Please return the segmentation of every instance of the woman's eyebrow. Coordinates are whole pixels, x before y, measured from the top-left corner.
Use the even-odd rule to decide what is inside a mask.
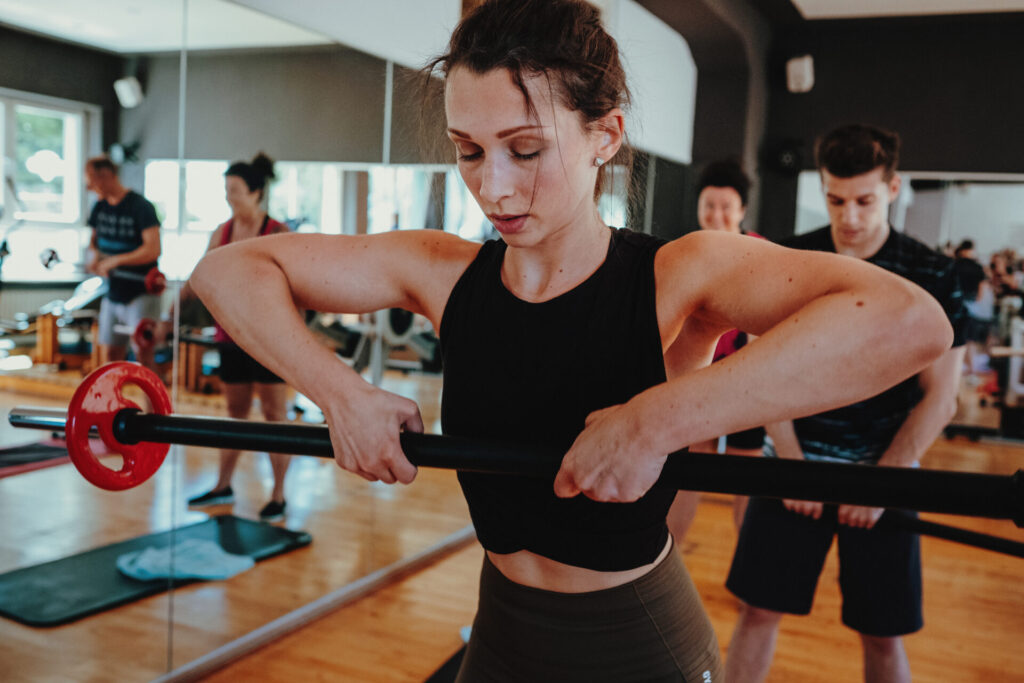
[[[536,124],[534,125],[525,125],[503,130],[498,133],[497,137],[501,139],[525,130],[538,129],[546,128],[546,126]],[[449,128],[448,133],[469,140],[473,138],[468,134],[453,128]]]

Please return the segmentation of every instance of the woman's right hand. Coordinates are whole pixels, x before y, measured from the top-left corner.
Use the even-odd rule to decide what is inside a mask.
[[[782,502],[786,509],[792,512],[816,519],[820,519],[823,511],[823,502],[806,501],[787,499],[783,499]]]
[[[409,462],[401,448],[399,437],[402,430],[423,433],[424,427],[418,406],[414,401],[380,389],[356,377],[332,396],[320,403],[328,423],[336,462],[341,468],[354,473],[369,481],[382,481],[386,483],[412,483],[418,469]]]

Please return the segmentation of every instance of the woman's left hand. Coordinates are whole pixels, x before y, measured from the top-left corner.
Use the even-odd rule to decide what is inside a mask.
[[[582,493],[591,499],[602,502],[633,502],[646,493],[660,476],[667,454],[658,452],[644,436],[634,407],[626,403],[593,412],[587,418],[585,427],[564,457],[554,483],[554,492],[558,497],[569,498]]]
[[[838,509],[838,519],[839,523],[856,528],[861,528],[868,529],[872,528],[884,512],[884,508],[849,505],[841,505]]]

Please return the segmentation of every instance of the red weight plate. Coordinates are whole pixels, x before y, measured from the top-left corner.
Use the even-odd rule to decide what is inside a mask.
[[[151,348],[155,346],[156,341],[155,337],[156,321],[149,318],[142,318],[136,327],[132,335],[132,339],[136,346],[143,350]]]
[[[149,479],[160,467],[169,449],[169,445],[143,442],[132,445],[117,442],[113,432],[113,421],[118,412],[126,408],[140,409],[138,405],[122,396],[122,388],[127,383],[139,386],[150,400],[153,412],[166,415],[171,413],[170,398],[161,380],[151,371],[136,363],[120,361],[101,366],[88,375],[76,390],[69,405],[66,431],[67,445],[72,462],[88,481],[101,488],[109,490],[121,490],[134,487]],[[89,432],[94,425],[98,430],[100,438],[111,452],[122,456],[124,461],[120,470],[111,469],[102,464],[89,445]]]
[[[161,294],[164,290],[166,286],[166,279],[163,273],[154,267],[146,275],[144,280],[146,291],[151,294]]]

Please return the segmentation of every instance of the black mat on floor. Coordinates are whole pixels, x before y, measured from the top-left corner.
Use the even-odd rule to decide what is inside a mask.
[[[457,674],[462,662],[466,649],[464,645],[448,660],[424,682],[427,683],[454,683]]]
[[[47,563],[12,571],[0,576],[0,614],[30,626],[54,626],[70,622],[89,615],[168,590],[172,582],[166,579],[143,581],[132,579],[120,573],[115,565],[117,557],[125,553],[151,547],[162,548],[170,545],[172,532],[167,531],[120,542]],[[187,539],[210,540],[217,542],[227,553],[248,555],[257,561],[307,545],[313,540],[307,532],[295,531],[223,514],[173,531],[175,544]],[[174,586],[192,583],[192,579],[173,580]]]
[[[68,450],[64,447],[41,443],[34,443],[25,445],[4,448],[0,448],[0,469],[28,464],[68,456]]]

